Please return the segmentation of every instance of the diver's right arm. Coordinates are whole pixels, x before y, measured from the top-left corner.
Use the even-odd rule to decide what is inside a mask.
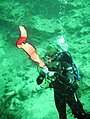
[[[49,72],[47,66],[44,66],[42,70],[36,80],[37,84],[40,85],[41,84],[48,73]]]
[[[49,71],[47,66],[45,66],[40,73],[36,80],[37,84],[40,85],[46,77],[53,77],[54,76],[54,72],[53,71]]]

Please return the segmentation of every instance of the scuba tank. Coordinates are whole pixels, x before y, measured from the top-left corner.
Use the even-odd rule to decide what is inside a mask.
[[[73,68],[74,78],[78,80],[79,82],[81,80],[81,76],[80,76],[77,68],[75,64],[73,64]]]
[[[78,80],[79,82],[81,79],[81,78],[79,74],[78,70],[76,66],[73,62],[71,55],[68,51],[68,45],[65,41],[63,36],[61,35],[62,36],[58,38],[57,43],[59,47],[61,50],[61,55],[63,55],[63,54],[67,56],[67,58],[61,59],[66,61],[67,60],[70,62],[69,60],[71,59],[72,65],[74,76],[74,78]],[[68,59],[68,57],[69,57],[69,58]]]

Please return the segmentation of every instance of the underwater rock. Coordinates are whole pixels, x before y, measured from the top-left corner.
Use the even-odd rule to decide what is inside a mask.
[[[16,95],[14,91],[13,92],[9,92],[7,95],[6,93],[7,97],[8,98],[3,99],[5,98],[1,98],[0,101],[0,117],[3,115],[6,109],[6,106],[9,101],[11,101],[12,98]],[[3,97],[4,97],[4,96],[3,95]]]
[[[19,71],[17,74],[18,77],[23,77],[25,74],[25,72],[23,71]]]

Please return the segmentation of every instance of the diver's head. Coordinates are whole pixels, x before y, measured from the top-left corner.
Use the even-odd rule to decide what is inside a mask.
[[[45,63],[47,64],[51,63],[54,57],[54,56],[58,51],[59,50],[55,47],[53,46],[49,46],[48,45],[47,50],[44,57]]]

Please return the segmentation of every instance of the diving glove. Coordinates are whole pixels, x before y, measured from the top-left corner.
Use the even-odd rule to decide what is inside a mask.
[[[54,76],[54,72],[53,71],[49,71],[47,66],[45,66],[42,71],[44,73],[46,73],[44,74],[50,77],[53,77]]]
[[[42,72],[45,72],[43,73],[48,74],[49,71],[47,66],[44,66],[43,70],[42,68]]]
[[[48,75],[49,77],[53,77],[55,72],[51,71],[49,71]]]

